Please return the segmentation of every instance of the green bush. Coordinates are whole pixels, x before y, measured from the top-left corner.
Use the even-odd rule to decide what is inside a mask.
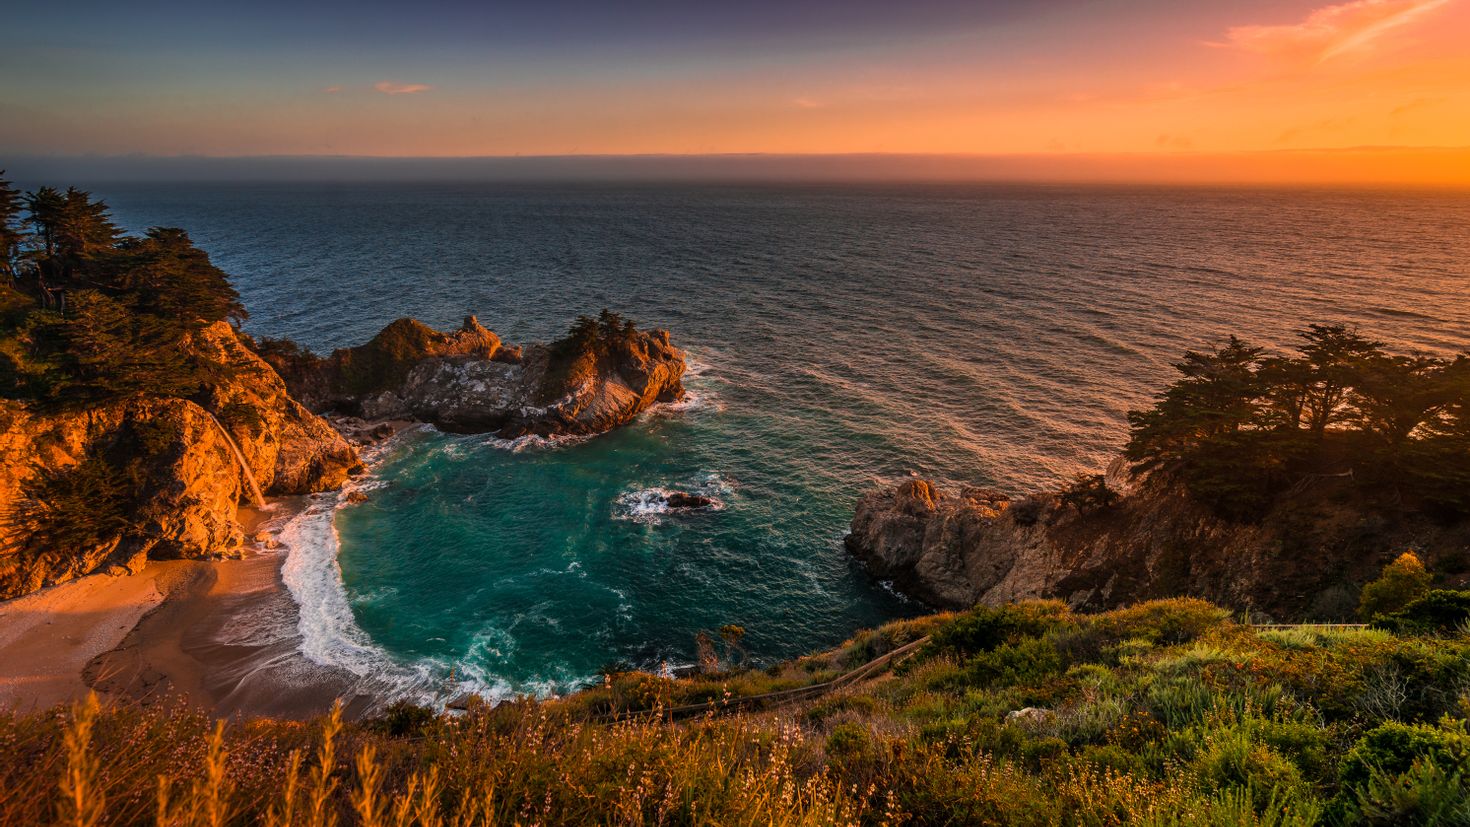
[[[1021,637],[1038,635],[1069,622],[1071,618],[1070,610],[1061,601],[1029,601],[996,607],[978,606],[933,632],[930,643],[925,646],[922,657],[931,658],[941,654],[965,656],[991,650],[1007,641]]]
[[[1212,733],[1206,737],[1204,747],[1191,763],[1190,770],[1206,788],[1220,790],[1241,788],[1249,791],[1257,812],[1273,801],[1299,797],[1309,792],[1298,768],[1290,761],[1266,745],[1257,742],[1243,729],[1230,729]]]
[[[1465,790],[1470,779],[1470,740],[1463,721],[1438,727],[1387,722],[1364,735],[1345,756],[1340,772],[1342,788],[1338,803],[1341,810],[1370,824],[1464,824],[1470,821],[1454,819],[1470,817],[1470,799]]]
[[[1176,598],[1148,602],[1106,613],[1090,619],[1090,625],[1117,641],[1132,638],[1139,638],[1158,644],[1174,645],[1195,640],[1207,631],[1228,623],[1229,612],[1205,601],[1193,598]]]
[[[1371,621],[1381,616],[1398,612],[1427,593],[1433,579],[1418,557],[1411,552],[1405,552],[1383,568],[1380,577],[1364,586],[1360,595],[1359,614],[1363,619]]]
[[[1394,613],[1377,617],[1370,626],[1399,634],[1442,634],[1462,631],[1470,621],[1470,591],[1431,590]]]

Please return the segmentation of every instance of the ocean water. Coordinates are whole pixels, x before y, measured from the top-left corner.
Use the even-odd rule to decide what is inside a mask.
[[[1024,493],[1106,465],[1123,441],[1126,410],[1146,403],[1183,349],[1207,347],[1231,333],[1280,348],[1307,322],[1348,322],[1398,346],[1447,353],[1470,349],[1470,195],[1425,193],[1011,186],[547,186],[540,185],[115,185],[98,189],[124,226],[181,225],[234,277],[258,334],[292,337],[320,351],[360,342],[400,315],[450,327],[471,312],[511,342],[559,336],[574,316],[608,307],[650,326],[667,327],[692,358],[691,397],[608,436],[556,443],[410,431],[374,456],[368,503],[346,507],[327,497],[288,527],[285,579],[300,603],[307,656],[391,679],[408,694],[559,692],[590,679],[609,662],[654,668],[691,662],[695,633],[740,623],[756,661],[765,663],[840,642],[856,628],[922,610],[867,578],[840,546],[856,497],[868,487],[912,474]],[[715,510],[660,514],[654,492],[694,490],[717,498]]]

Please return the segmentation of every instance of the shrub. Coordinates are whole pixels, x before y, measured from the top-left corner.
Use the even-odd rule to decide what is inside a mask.
[[[1449,773],[1470,771],[1470,737],[1465,733],[1463,721],[1457,726],[1436,727],[1428,725],[1387,722],[1370,731],[1357,741],[1344,758],[1340,774],[1343,784],[1350,789],[1362,789],[1369,783],[1375,772],[1395,776],[1405,773],[1417,762],[1433,763]]]
[[[37,467],[34,476],[23,485],[24,498],[13,506],[6,519],[26,536],[33,551],[71,554],[101,546],[114,540],[131,525],[129,517],[132,491],[125,474],[102,457],[90,455],[77,464],[68,468],[53,470]]]
[[[1046,638],[1029,637],[1013,643],[1005,643],[990,651],[977,654],[968,665],[968,674],[971,681],[980,686],[989,686],[997,684],[1029,686],[1035,685],[1063,670],[1064,666],[1061,656],[1056,647]]]
[[[991,650],[1009,640],[1025,636],[1035,636],[1072,620],[1070,610],[1061,601],[1030,601],[996,607],[979,606],[935,631],[924,653],[927,658],[944,652],[962,656]]]
[[[1274,800],[1297,797],[1307,790],[1297,766],[1267,746],[1254,742],[1245,730],[1230,729],[1207,736],[1204,747],[1189,768],[1206,788],[1221,790],[1239,788],[1249,791],[1255,810],[1263,809]]]
[[[416,736],[438,719],[438,714],[432,709],[404,700],[392,702],[379,716],[369,722],[369,726],[373,726],[385,734],[393,737]]]
[[[1074,509],[1081,514],[1091,513],[1109,508],[1116,504],[1120,498],[1119,494],[1108,486],[1105,474],[1081,474],[1074,478],[1073,482],[1060,496],[1061,504]]]
[[[1419,634],[1450,633],[1460,631],[1470,619],[1470,591],[1432,590],[1397,611],[1387,615],[1380,615],[1371,624],[1373,628],[1386,630],[1398,634]]]
[[[1440,727],[1386,723],[1365,734],[1345,756],[1340,773],[1343,789],[1335,803],[1344,820],[1372,824],[1470,824],[1470,740],[1463,721]]]
[[[1428,592],[1432,579],[1422,562],[1413,552],[1406,552],[1384,567],[1379,578],[1365,585],[1362,590],[1358,611],[1362,618],[1370,621],[1380,616],[1398,612]]]
[[[1228,621],[1229,612],[1205,601],[1193,598],[1177,598],[1147,602],[1102,614],[1090,619],[1091,625],[1117,640],[1136,638],[1169,645],[1192,641],[1209,630],[1223,625]]]

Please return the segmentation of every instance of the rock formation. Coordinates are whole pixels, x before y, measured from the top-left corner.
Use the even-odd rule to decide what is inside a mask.
[[[261,352],[285,376],[294,394],[318,411],[342,413],[372,421],[401,419],[423,421],[452,432],[493,432],[502,436],[594,434],[625,424],[655,403],[675,401],[683,395],[681,380],[685,366],[682,352],[672,346],[667,331],[620,331],[613,337],[568,338],[552,344],[510,349],[472,316],[454,333],[441,333],[411,319],[396,320],[365,345],[339,350],[323,359],[267,344]]]
[[[1328,480],[1285,494],[1258,523],[1226,521],[1191,499],[1181,486],[1162,476],[1137,480],[1116,467],[1108,477],[1124,495],[1116,505],[1080,514],[1053,494],[1015,500],[995,490],[975,488],[947,493],[920,479],[865,494],[859,501],[846,544],[876,578],[891,580],[900,591],[931,605],[953,609],[1034,597],[1059,597],[1078,609],[1104,609],[1150,598],[1191,595],[1281,619],[1348,619],[1356,605],[1356,590],[1400,551],[1413,547],[1432,568],[1462,582],[1470,568],[1470,525],[1445,525],[1371,501],[1347,484]]]
[[[332,427],[293,400],[276,372],[241,343],[228,323],[219,322],[191,335],[184,347],[217,370],[218,379],[193,399],[134,397],[75,411],[39,413],[10,402],[0,408],[0,502],[13,506],[0,522],[0,598],[12,597],[57,582],[116,566],[133,571],[147,559],[201,557],[233,549],[243,541],[236,517],[238,504],[250,499],[248,476],[267,494],[300,494],[336,488],[360,465],[356,452]],[[94,469],[107,484],[98,493],[97,510],[107,509],[115,524],[84,542],[64,549],[47,549],[24,518],[27,503],[43,510],[57,505],[47,501],[47,485],[66,487],[84,469]],[[229,442],[233,441],[246,461],[243,469]]]

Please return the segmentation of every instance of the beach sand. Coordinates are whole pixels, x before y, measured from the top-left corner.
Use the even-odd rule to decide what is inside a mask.
[[[95,574],[0,604],[0,704],[21,710],[41,709],[83,698],[90,689],[107,698],[150,704],[178,699],[223,717],[308,718],[325,712],[340,698],[347,716],[361,716],[373,705],[371,682],[312,663],[300,654],[296,607],[279,576],[285,550],[250,550],[239,560],[150,562],[138,575],[115,577]],[[264,526],[278,525],[306,501],[302,498],[265,514],[242,508],[241,521],[250,535]]]

